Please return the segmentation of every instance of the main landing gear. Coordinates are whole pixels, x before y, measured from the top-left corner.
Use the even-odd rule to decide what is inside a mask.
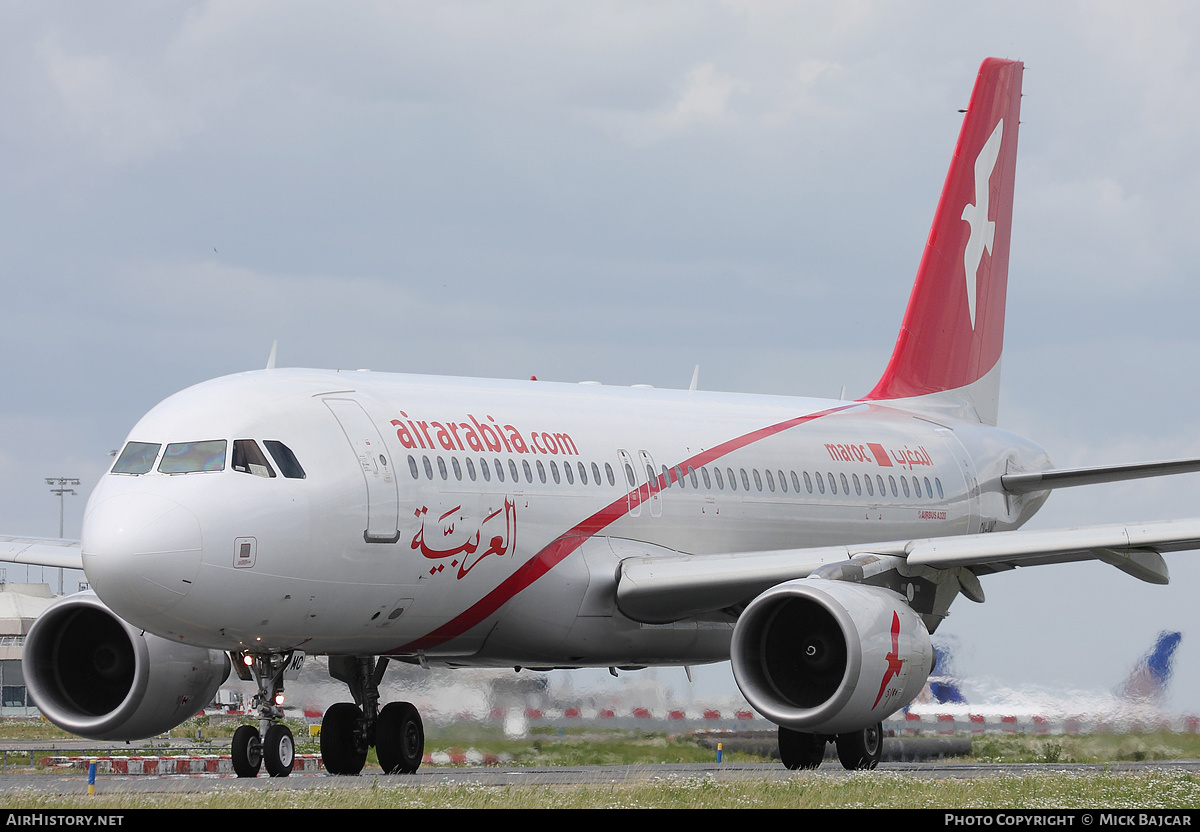
[[[835,736],[803,733],[782,726],[778,727],[778,743],[781,763],[790,770],[813,769],[819,767],[824,757],[826,742],[834,741],[839,759],[844,768],[851,770],[865,770],[874,769],[882,758],[883,730],[881,722],[865,729],[839,734]]]
[[[375,747],[379,764],[385,773],[411,774],[417,770],[423,757],[424,743],[423,725],[416,708],[408,702],[390,703],[380,709],[378,688],[388,663],[387,657],[353,656],[330,656],[329,661],[330,675],[348,685],[355,703],[339,703],[327,708],[321,727],[321,752],[325,768],[331,774],[356,775],[362,771],[369,747]]]
[[[256,777],[264,762],[270,777],[286,777],[292,772],[295,758],[295,743],[290,729],[279,721],[283,718],[283,674],[292,657],[292,652],[282,654],[266,654],[234,653],[233,658],[240,678],[253,677],[259,688],[252,704],[259,712],[259,726],[241,725],[234,734],[231,752],[233,767],[238,777]]]

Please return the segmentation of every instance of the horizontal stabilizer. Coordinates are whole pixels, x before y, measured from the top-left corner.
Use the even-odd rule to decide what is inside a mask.
[[[1001,479],[1003,487],[1011,493],[1021,494],[1058,488],[1195,472],[1200,471],[1200,459],[1179,460],[1111,466],[1052,470],[1033,473],[1021,473],[1004,475]]]
[[[0,562],[61,568],[83,569],[80,542],[72,540],[0,536]]]

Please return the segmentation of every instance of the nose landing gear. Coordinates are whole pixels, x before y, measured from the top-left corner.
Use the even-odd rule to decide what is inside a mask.
[[[292,772],[295,758],[294,738],[289,728],[282,723],[283,673],[292,659],[292,653],[233,653],[232,658],[240,678],[247,679],[252,677],[259,687],[252,704],[259,712],[259,726],[241,725],[234,734],[231,750],[233,767],[238,777],[256,777],[264,762],[270,777],[286,777]]]

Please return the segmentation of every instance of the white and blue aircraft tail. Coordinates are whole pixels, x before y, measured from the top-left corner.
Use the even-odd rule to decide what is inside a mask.
[[[1136,661],[1123,680],[1110,691],[1101,692],[1073,689],[1048,690],[1040,687],[1002,685],[963,673],[959,667],[961,644],[955,639],[934,637],[937,661],[924,691],[904,710],[912,716],[933,720],[952,718],[973,730],[1015,730],[1006,720],[1038,720],[1042,727],[1055,722],[1107,727],[1171,725],[1185,721],[1189,718],[1166,710],[1167,695],[1174,668],[1174,659],[1183,636],[1179,631],[1160,632],[1149,650]]]

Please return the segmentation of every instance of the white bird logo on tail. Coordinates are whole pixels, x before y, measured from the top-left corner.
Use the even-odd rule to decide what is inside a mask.
[[[989,207],[989,182],[998,158],[1003,134],[1003,119],[1001,119],[978,155],[974,168],[976,203],[964,206],[961,218],[970,224],[970,235],[964,250],[964,273],[972,329],[975,329],[976,309],[977,275],[984,249],[991,253],[995,234],[995,222],[988,219]]]

